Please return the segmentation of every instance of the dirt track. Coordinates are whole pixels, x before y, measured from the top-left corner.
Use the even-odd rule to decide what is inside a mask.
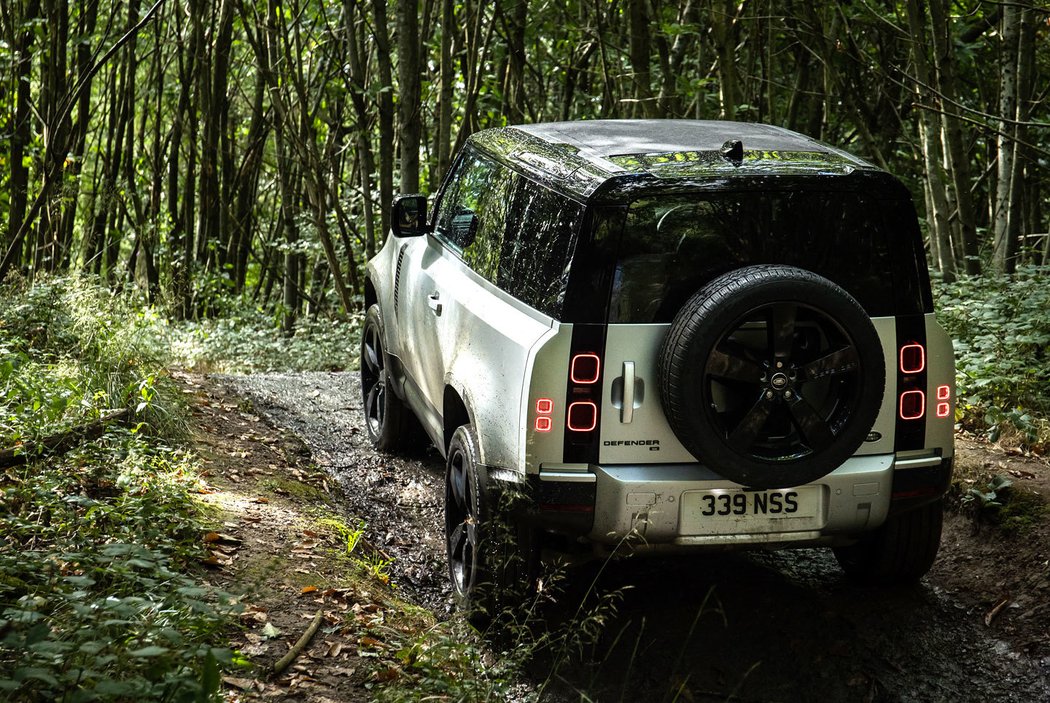
[[[896,591],[857,588],[843,579],[831,555],[822,549],[675,559],[633,559],[606,564],[595,562],[568,569],[566,591],[544,613],[552,628],[570,618],[595,578],[601,591],[621,591],[618,613],[605,624],[600,642],[579,659],[558,661],[551,699],[619,701],[679,700],[804,701],[1050,701],[1050,658],[1044,645],[1022,649],[1016,638],[999,640],[983,621],[985,613],[959,590],[967,581],[937,568],[920,588]],[[356,375],[319,373],[261,375],[223,378],[273,424],[296,432],[311,450],[315,461],[340,481],[352,512],[368,522],[370,538],[396,561],[391,574],[404,593],[440,614],[449,610],[441,527],[442,465],[435,451],[408,460],[375,454],[364,435]],[[957,570],[974,545],[967,541],[965,528],[950,527],[942,561]],[[538,660],[533,673],[538,682],[546,679],[555,665]]]

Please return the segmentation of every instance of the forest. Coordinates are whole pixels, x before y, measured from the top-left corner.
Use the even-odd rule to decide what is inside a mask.
[[[394,192],[435,192],[456,148],[475,130],[524,122],[617,117],[718,118],[779,124],[857,153],[907,181],[924,215],[930,261],[944,282],[986,271],[1005,273],[1049,260],[1046,106],[1050,57],[1045,50],[1050,12],[1036,2],[941,1],[800,3],[789,0],[615,0],[556,3],[460,0],[366,1],[129,0],[13,0],[0,8],[0,205],[4,233],[0,277],[81,271],[98,275],[111,287],[137,289],[176,318],[216,315],[222,300],[239,299],[280,314],[286,333],[303,314],[347,314],[359,308],[362,263],[383,240]]]
[[[365,263],[386,238],[395,193],[434,193],[466,137],[481,129],[545,121],[620,118],[724,119],[782,125],[860,156],[901,178],[913,195],[923,229],[939,319],[955,339],[959,430],[1006,444],[1016,454],[1045,456],[1050,444],[1050,9],[1044,0],[563,0],[4,0],[0,5],[0,531],[0,691],[16,700],[215,700],[221,671],[237,671],[247,660],[221,643],[245,607],[201,588],[200,570],[225,563],[216,543],[236,551],[200,500],[213,492],[207,462],[188,448],[193,404],[252,418],[250,407],[228,406],[178,374],[191,371],[344,370],[356,365]],[[418,628],[445,638],[406,646],[405,671],[443,650],[463,668],[449,675],[444,661],[426,672],[461,685],[483,656],[461,632],[427,621]],[[368,577],[370,593],[389,585],[389,559],[367,550],[366,526],[339,513],[310,538],[342,540],[348,564]],[[962,510],[1002,508],[1008,485],[984,475],[960,489]],[[1034,522],[1050,515],[1038,502]],[[320,488],[302,489],[322,503]]]

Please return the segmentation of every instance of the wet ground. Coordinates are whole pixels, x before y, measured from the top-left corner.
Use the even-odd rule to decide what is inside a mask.
[[[965,701],[1050,702],[1050,659],[1044,646],[1025,648],[1014,638],[997,639],[984,621],[986,615],[965,592],[966,580],[937,567],[919,588],[898,590],[860,588],[844,580],[832,556],[825,549],[668,559],[642,558],[584,564],[564,570],[565,589],[543,610],[547,626],[556,632],[574,621],[581,609],[601,617],[599,641],[578,652],[559,652],[539,658],[531,670],[536,683],[554,700],[647,701]],[[311,450],[315,461],[342,484],[351,514],[367,521],[369,538],[395,560],[391,573],[403,594],[440,614],[450,610],[442,534],[442,464],[434,450],[408,459],[375,454],[365,436],[355,374],[260,374],[223,379],[273,424],[296,432]],[[959,569],[969,548],[966,529],[950,526],[941,562]],[[592,593],[614,593],[616,613],[603,613]]]

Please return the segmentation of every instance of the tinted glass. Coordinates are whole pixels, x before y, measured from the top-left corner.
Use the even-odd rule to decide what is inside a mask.
[[[583,206],[530,181],[523,179],[515,197],[511,213],[512,226],[508,229],[504,243],[498,281],[499,286],[524,302],[553,317],[559,317],[564,303],[564,293],[583,213]]]
[[[506,229],[512,194],[519,177],[509,170],[475,152],[467,151],[459,162],[438,206],[436,225],[436,234],[454,248],[471,268],[490,280],[495,281],[500,264],[500,254]]]
[[[792,191],[788,192],[753,191],[683,196],[660,196],[636,201],[629,207],[614,275],[610,322],[670,322],[683,303],[703,285],[722,273],[753,264],[782,263],[817,272],[850,292],[873,317],[895,315],[895,278],[915,275],[914,248],[890,247],[895,238],[887,231],[884,209],[893,205],[857,193]],[[909,304],[921,309],[921,299]]]

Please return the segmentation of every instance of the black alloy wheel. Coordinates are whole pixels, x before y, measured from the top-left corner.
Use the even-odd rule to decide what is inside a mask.
[[[476,447],[473,436],[460,428],[451,443],[447,460],[447,474],[445,498],[446,537],[450,575],[455,596],[459,602],[469,600],[479,584],[479,557],[481,514],[481,499],[475,460],[471,450]]]
[[[367,433],[374,446],[381,451],[406,450],[418,443],[417,437],[421,434],[412,412],[390,388],[390,378],[388,374],[388,358],[385,351],[383,329],[378,304],[373,304],[367,311],[362,332],[360,355],[360,375],[364,417]]]
[[[753,488],[784,488],[811,482],[835,469],[857,450],[871,429],[881,407],[885,381],[885,363],[880,339],[865,311],[844,289],[817,275],[795,267],[765,265],[737,269],[714,280],[686,302],[673,323],[661,353],[661,389],[665,412],[677,437],[696,458],[724,477]]]

